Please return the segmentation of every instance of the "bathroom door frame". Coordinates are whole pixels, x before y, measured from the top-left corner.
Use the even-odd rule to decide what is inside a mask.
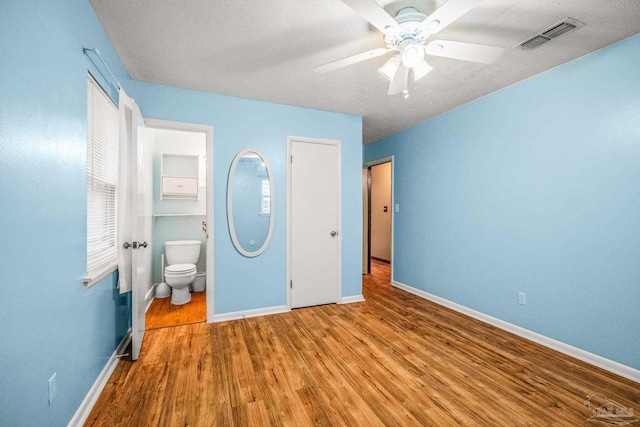
[[[214,323],[215,307],[214,256],[214,174],[213,166],[214,164],[214,153],[213,126],[198,124],[145,118],[145,123],[147,127],[154,129],[158,129],[204,133],[206,137],[206,218],[207,228],[206,251],[206,288],[205,290],[206,298],[207,323]]]
[[[363,206],[367,207],[363,211],[363,223],[367,227],[363,232],[363,274],[371,274],[371,168],[380,164],[391,163],[391,181],[390,185],[391,193],[391,208],[390,263],[390,281],[394,284],[393,260],[394,262],[394,233],[395,227],[394,223],[395,217],[395,193],[394,188],[395,174],[394,155],[370,161],[363,164],[363,199],[364,197]]]

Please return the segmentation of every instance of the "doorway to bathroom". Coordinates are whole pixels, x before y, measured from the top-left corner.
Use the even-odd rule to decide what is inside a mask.
[[[152,182],[152,220],[150,262],[152,273],[152,283],[146,291],[146,304],[145,325],[147,330],[203,322],[209,318],[208,300],[213,297],[213,235],[212,231],[213,201],[213,172],[212,168],[213,146],[213,129],[209,126],[146,119],[147,129],[146,143],[151,152],[149,164],[145,166]],[[190,300],[182,304],[173,304],[171,296],[172,288],[166,284],[164,273],[168,263],[165,250],[165,241],[200,241],[200,254],[196,264],[197,274],[189,289]]]

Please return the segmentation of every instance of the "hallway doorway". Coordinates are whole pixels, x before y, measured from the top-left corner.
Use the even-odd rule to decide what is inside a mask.
[[[363,173],[363,227],[363,274],[372,274],[372,261],[387,263],[391,268],[393,255],[393,222],[394,214],[393,187],[393,156],[364,164]]]

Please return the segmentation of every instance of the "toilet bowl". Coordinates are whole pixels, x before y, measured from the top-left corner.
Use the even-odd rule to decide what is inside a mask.
[[[191,296],[189,290],[189,285],[194,281],[197,272],[195,264],[173,264],[175,265],[170,265],[165,268],[165,282],[172,290],[171,299],[171,303],[175,305],[180,305],[185,304],[191,301]]]
[[[201,247],[201,242],[197,240],[184,240],[180,241],[166,241],[165,246],[166,260],[168,265],[164,271],[164,275],[165,283],[172,289],[171,303],[175,305],[180,305],[185,304],[191,301],[191,297],[189,287],[193,282],[196,277],[197,270],[195,265],[198,261]]]

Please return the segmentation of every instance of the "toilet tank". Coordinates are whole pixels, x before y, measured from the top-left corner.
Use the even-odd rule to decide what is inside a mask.
[[[196,264],[199,258],[201,247],[201,241],[197,240],[182,240],[178,241],[165,241],[165,249],[166,261],[168,265],[179,264]]]

